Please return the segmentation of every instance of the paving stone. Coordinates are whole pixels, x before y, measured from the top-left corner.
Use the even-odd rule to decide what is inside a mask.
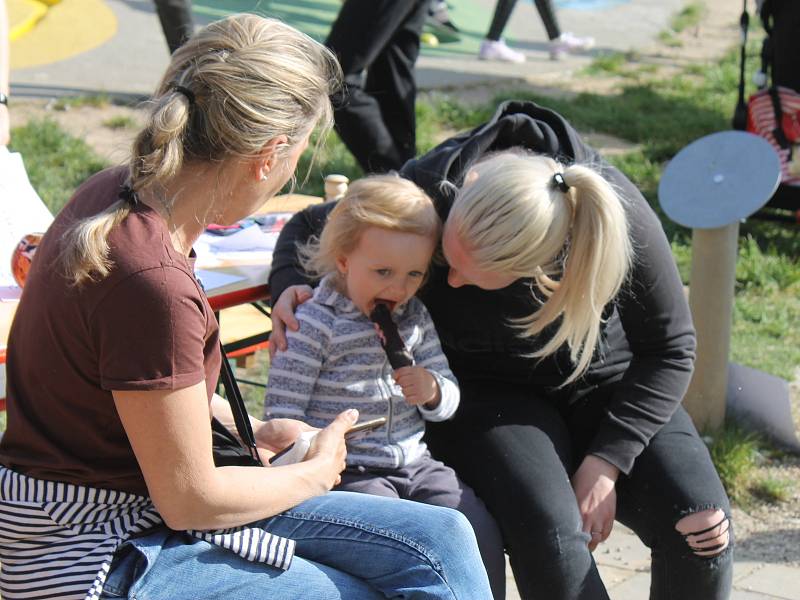
[[[617,531],[616,526],[611,535],[606,542],[600,545],[593,555],[598,565],[610,566],[622,569],[639,570],[649,570],[650,560],[650,551],[636,536],[625,531]]]
[[[611,600],[645,600],[649,598],[650,582],[650,574],[640,572],[627,579],[619,585],[609,588],[608,591]]]
[[[763,594],[759,592],[753,592],[741,590],[734,588],[730,597],[730,600],[778,600],[775,596]]]
[[[748,576],[753,574],[758,570],[764,567],[766,563],[751,561],[736,561],[734,558],[734,572],[733,577],[734,585],[737,585],[739,581]]]
[[[637,571],[630,569],[624,569],[612,566],[599,564],[598,567],[602,580],[607,588],[611,588],[620,584],[629,579],[637,574]]]
[[[792,568],[784,565],[766,564],[763,567],[737,581],[736,588],[743,591],[758,592],[786,600],[800,600],[800,571],[796,568]]]

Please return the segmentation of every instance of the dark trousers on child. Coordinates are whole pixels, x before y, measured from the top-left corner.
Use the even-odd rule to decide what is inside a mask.
[[[426,424],[426,437],[432,454],[454,468],[460,477],[475,490],[499,523],[521,598],[541,600],[609,600],[588,545],[589,535],[582,532],[582,521],[570,480],[605,415],[604,408],[613,393],[613,384],[596,390],[570,406],[568,402],[542,399],[523,385],[471,381],[457,373],[461,386],[462,402],[453,421]],[[706,448],[685,411],[680,407],[670,421],[657,433],[636,460],[629,475],[620,475],[617,485],[617,520],[631,528],[652,551],[651,600],[723,600],[729,598],[732,582],[732,546],[711,559],[693,555],[684,539],[675,529],[675,523],[687,514],[716,507],[730,516],[729,502]]]
[[[349,467],[342,475],[342,480],[336,490],[365,493],[380,496],[400,498],[458,510],[467,517],[475,532],[482,558],[488,574],[493,594],[496,600],[502,600],[505,596],[505,561],[501,534],[496,523],[484,504],[471,489],[460,481],[452,469],[427,454],[411,465],[395,469],[361,468]]]
[[[416,154],[416,127],[415,110],[416,88],[414,66],[419,54],[421,31],[428,12],[430,0],[346,0],[330,32],[326,44],[337,56],[344,72],[344,84],[342,93],[333,98],[335,109],[335,128],[344,143],[366,173],[396,170]]]

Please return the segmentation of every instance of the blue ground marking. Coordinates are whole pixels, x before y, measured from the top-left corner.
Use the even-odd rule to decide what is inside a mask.
[[[583,10],[587,11],[594,10],[603,10],[618,5],[624,4],[630,2],[630,0],[555,0],[555,5],[560,9]]]

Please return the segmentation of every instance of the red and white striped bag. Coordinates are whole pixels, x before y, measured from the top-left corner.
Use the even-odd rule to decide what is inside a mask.
[[[747,108],[747,130],[767,139],[779,154],[781,165],[781,184],[800,187],[800,94],[786,87],[775,86],[758,92],[750,97]]]

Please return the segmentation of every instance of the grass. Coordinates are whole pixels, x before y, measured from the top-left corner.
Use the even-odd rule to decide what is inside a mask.
[[[69,97],[64,97],[60,98],[54,102],[52,108],[59,111],[66,111],[72,108],[76,108],[86,106],[98,108],[107,106],[112,102],[111,97],[107,94],[93,94],[91,95]]]
[[[54,121],[46,119],[30,121],[27,125],[13,130],[11,149],[21,153],[24,158],[30,181],[50,211],[55,214],[61,209],[78,185],[91,175],[105,167],[107,163],[97,156],[86,143],[64,132]]]
[[[770,464],[780,460],[781,455],[762,437],[744,428],[734,421],[728,420],[723,427],[705,436],[711,456],[726,490],[732,502],[742,508],[747,509],[760,502],[775,504],[789,500],[794,490],[794,484],[789,480],[772,476],[760,476],[756,474],[756,467]]]
[[[673,16],[670,23],[670,27],[674,32],[679,33],[691,27],[696,27],[707,13],[706,5],[702,2],[691,2]]]
[[[125,115],[118,115],[108,119],[102,123],[103,126],[113,130],[120,129],[131,129],[137,127],[137,122],[132,117]]]
[[[628,54],[623,52],[604,52],[594,59],[590,65],[586,69],[586,73],[591,75],[610,74],[623,74],[625,66],[629,63],[632,57]]]
[[[659,33],[659,40],[666,45],[672,47],[679,47],[683,45],[678,35],[685,30],[698,25],[706,14],[706,5],[702,2],[692,2],[687,5],[672,17],[669,28]]]
[[[771,477],[765,477],[755,482],[750,489],[750,493],[754,499],[773,504],[785,502],[790,499],[795,486],[788,480]]]

